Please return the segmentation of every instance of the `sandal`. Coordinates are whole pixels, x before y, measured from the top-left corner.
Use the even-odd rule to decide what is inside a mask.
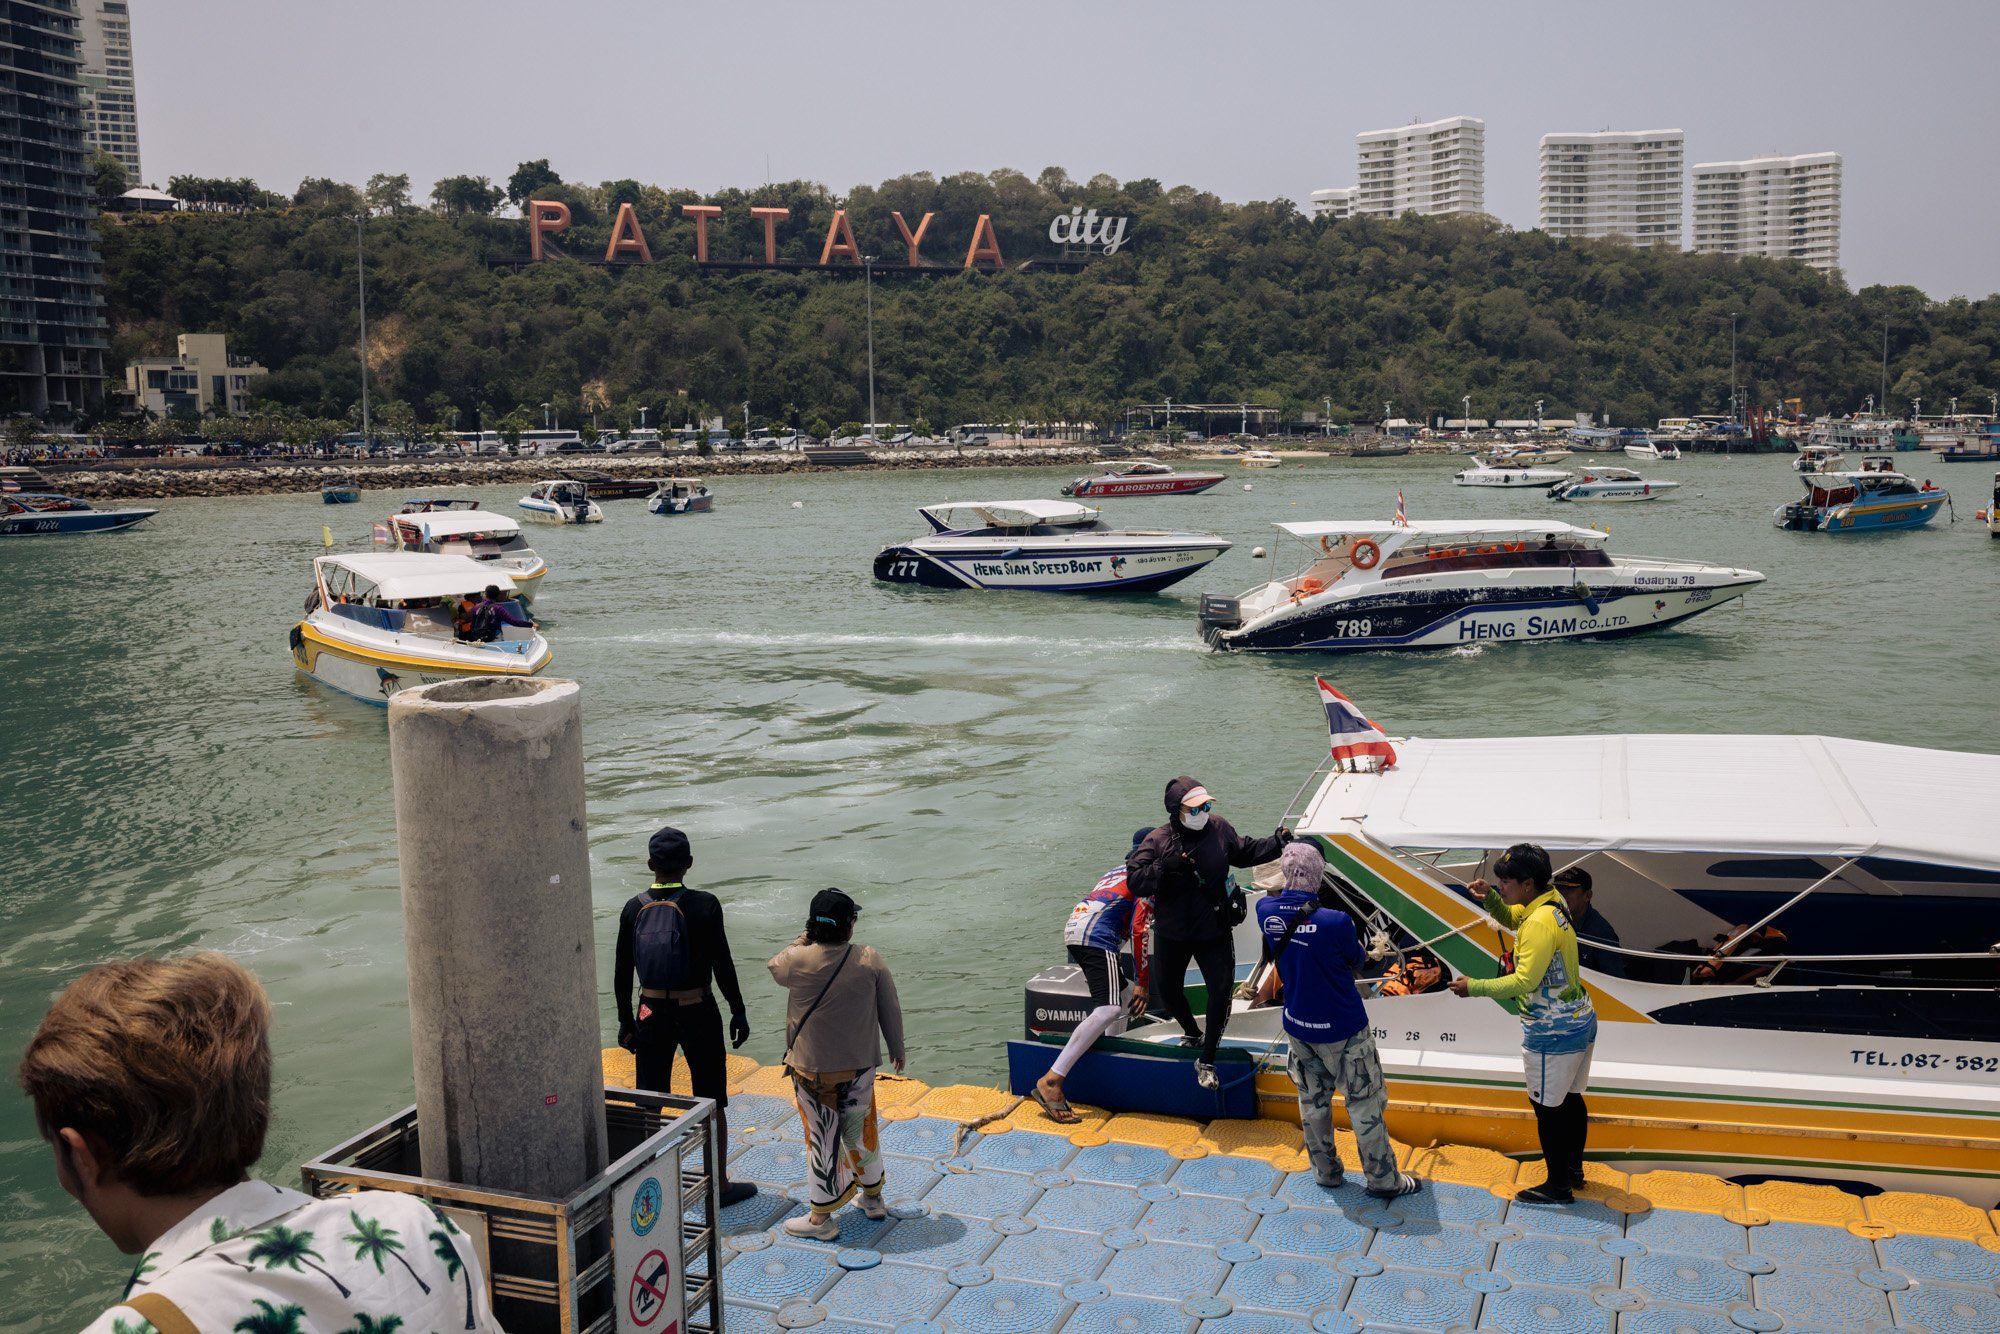
[[[1045,1116],[1056,1123],[1068,1125],[1079,1124],[1084,1120],[1063,1098],[1050,1099],[1037,1087],[1032,1087],[1030,1095],[1042,1109]]]

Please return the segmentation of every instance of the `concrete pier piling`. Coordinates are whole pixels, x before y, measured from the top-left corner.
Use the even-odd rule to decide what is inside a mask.
[[[607,1166],[607,1151],[583,779],[581,693],[577,683],[562,680],[485,677],[454,680],[397,693],[389,704],[389,735],[399,846],[422,1173],[438,1180],[563,1199]]]

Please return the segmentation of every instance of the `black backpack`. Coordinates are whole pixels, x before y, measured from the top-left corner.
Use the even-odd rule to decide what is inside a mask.
[[[691,960],[685,914],[676,901],[680,891],[664,898],[651,898],[641,906],[635,922],[633,957],[641,988],[660,991],[684,991],[693,989],[696,983]]]

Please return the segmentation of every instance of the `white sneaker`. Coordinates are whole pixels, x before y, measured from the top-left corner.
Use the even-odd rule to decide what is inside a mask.
[[[829,1215],[816,1215],[810,1213],[788,1218],[782,1225],[784,1231],[793,1236],[828,1241],[837,1240],[840,1232],[839,1224]]]
[[[1211,1063],[1198,1060],[1195,1064],[1195,1073],[1198,1084],[1205,1089],[1213,1090],[1219,1088],[1219,1080],[1215,1066]]]
[[[884,1220],[888,1215],[888,1210],[884,1196],[880,1193],[870,1194],[862,1191],[858,1199],[859,1208],[866,1218],[875,1221]]]

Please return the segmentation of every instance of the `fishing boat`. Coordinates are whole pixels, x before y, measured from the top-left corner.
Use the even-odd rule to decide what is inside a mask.
[[[1949,503],[1949,494],[1925,481],[1921,486],[1905,475],[1887,469],[1806,474],[1800,478],[1806,490],[1803,499],[1777,507],[1772,514],[1777,527],[1794,530],[1839,533],[1883,531],[1921,527],[1931,522]]]
[[[1553,485],[1548,492],[1549,499],[1562,501],[1630,503],[1668,498],[1681,483],[1673,480],[1646,479],[1633,470],[1612,466],[1589,466],[1581,476]]]
[[[1105,593],[1152,592],[1180,582],[1216,559],[1233,545],[1218,535],[1166,530],[1115,530],[1101,522],[1099,510],[1066,501],[1034,500],[953,502],[918,509],[933,531],[925,537],[884,547],[874,559],[876,579],[933,587]]]
[[[1840,447],[1826,443],[1808,443],[1801,446],[1792,465],[1795,471],[1802,473],[1819,473],[1840,471],[1845,465],[1844,453]]]
[[[1515,489],[1536,487],[1546,488],[1575,475],[1567,470],[1543,467],[1511,466],[1489,466],[1481,464],[1455,473],[1454,480],[1455,485],[1466,486]]]
[[[2000,424],[1989,423],[1977,434],[1957,441],[1937,453],[1942,462],[2000,462]]]
[[[1524,520],[1340,521],[1275,523],[1280,533],[1304,548],[1304,563],[1293,576],[1250,589],[1236,598],[1204,595],[1199,613],[1203,638],[1217,650],[1342,652],[1614,638],[1663,628],[1724,605],[1765,580],[1760,572],[1716,565],[1608,553],[1606,532],[1560,522]]]
[[[596,502],[589,499],[584,482],[568,479],[557,479],[538,483],[516,503],[525,517],[533,521],[560,524],[602,523],[603,511]]]
[[[1442,985],[1452,976],[1494,977],[1510,940],[1465,890],[1507,845],[1526,840],[1592,875],[1595,905],[1623,943],[1595,944],[1581,971],[1600,1025],[1589,1089],[1591,1158],[1619,1169],[1806,1176],[1952,1194],[1989,1205],[2000,1190],[2000,1015],[1991,1002],[2000,974],[2000,846],[2000,757],[1810,735],[1588,735],[1396,741],[1392,768],[1322,768],[1301,787],[1304,804],[1284,822],[1326,854],[1325,903],[1352,915],[1370,956],[1360,984],[1388,1083],[1388,1127],[1403,1142],[1469,1144],[1532,1159],[1538,1138],[1521,1086],[1520,1022],[1496,1003],[1455,998]],[[1168,1020],[1129,1030],[1113,1052],[1086,1056],[1073,1095],[1140,1110],[1168,1083],[1189,1081],[1178,1025]],[[1237,1001],[1223,1043],[1266,1117],[1296,1114],[1278,1011]],[[1054,968],[1028,984],[1027,1031],[1034,1048],[1059,1041],[1089,1003],[1073,968]],[[1422,952],[1439,962],[1441,975],[1415,994],[1383,995],[1383,980]],[[1249,978],[1260,958],[1253,916],[1238,930],[1238,977]]]
[[[321,495],[324,505],[357,503],[360,498],[360,486],[352,481],[328,481],[321,486]]]
[[[1275,453],[1267,450],[1251,450],[1243,453],[1238,460],[1245,468],[1276,468],[1282,466],[1283,459]]]
[[[1348,453],[1350,458],[1378,458],[1407,456],[1411,451],[1410,442],[1387,437],[1376,440],[1359,442],[1352,446]]]
[[[1573,451],[1540,444],[1500,444],[1489,447],[1482,456],[1475,456],[1475,461],[1489,468],[1515,468],[1545,466],[1571,459]]]
[[[290,631],[290,651],[297,669],[325,685],[371,703],[384,704],[396,691],[464,676],[535,675],[553,660],[549,645],[537,630],[505,626],[492,642],[471,642],[455,638],[454,617],[463,598],[478,596],[496,580],[490,564],[466,557],[400,551],[316,557],[313,564],[314,585],[307,599],[305,616]]]
[[[700,478],[678,478],[659,480],[647,501],[647,510],[654,514],[671,515],[712,512],[714,505],[714,495]]]
[[[1642,435],[1635,440],[1631,440],[1624,444],[1623,451],[1630,458],[1661,461],[1678,461],[1683,455],[1678,445],[1670,441],[1656,439],[1648,435]]]
[[[1064,496],[1107,498],[1141,495],[1196,494],[1210,489],[1226,479],[1223,473],[1179,472],[1169,465],[1153,460],[1142,459],[1123,464],[1107,466],[1098,476],[1078,478],[1061,489]]]
[[[154,508],[99,510],[83,499],[55,493],[22,491],[0,494],[0,537],[51,535],[69,535],[123,530],[142,522],[158,513]]]
[[[519,521],[508,515],[489,511],[453,508],[405,512],[374,526],[373,541],[376,546],[412,552],[461,556],[485,563],[512,582],[523,598],[531,601],[548,569],[547,562],[527,543]]]

